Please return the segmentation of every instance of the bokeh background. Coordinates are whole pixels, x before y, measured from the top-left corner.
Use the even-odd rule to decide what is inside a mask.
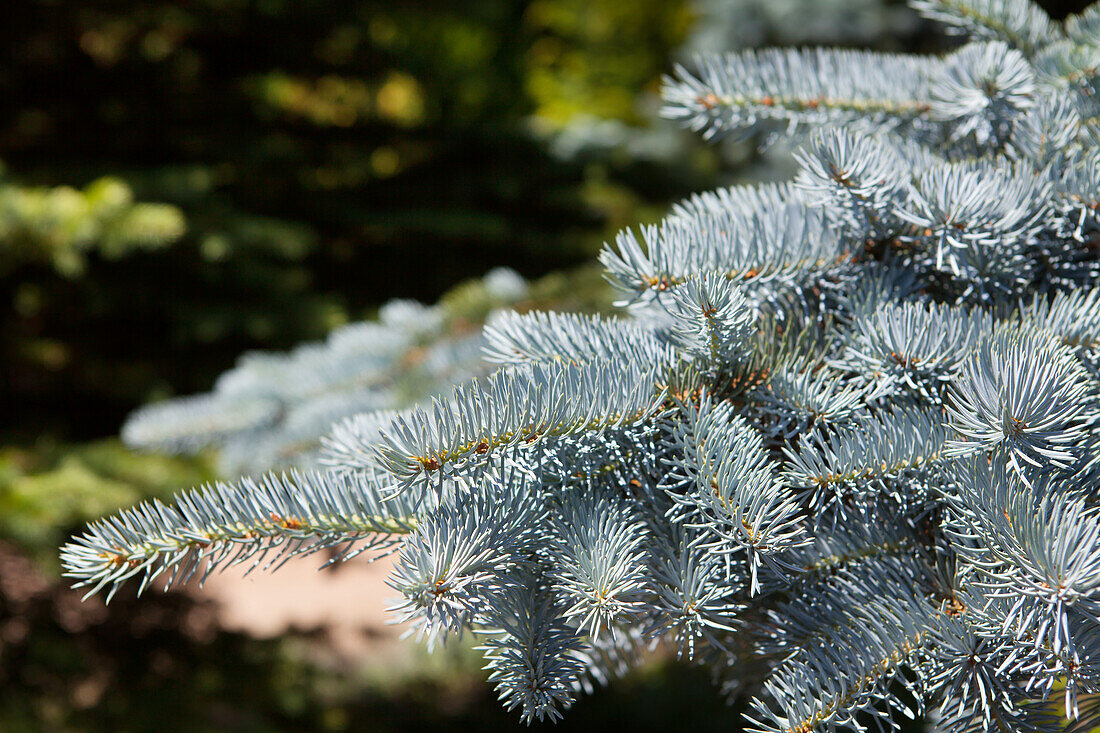
[[[548,302],[600,307],[611,300],[590,260],[601,243],[624,226],[657,219],[670,202],[695,190],[749,180],[785,177],[784,156],[760,152],[759,140],[707,144],[658,120],[660,75],[699,53],[766,45],[822,44],[936,52],[949,46],[937,29],[895,0],[342,0],[7,0],[0,21],[0,602],[0,731],[379,731],[512,729],[518,719],[500,710],[467,643],[430,655],[383,626],[346,627],[385,604],[371,570],[358,568],[321,601],[337,611],[270,621],[240,604],[268,592],[266,605],[307,603],[297,570],[272,589],[229,578],[218,587],[82,603],[59,576],[56,547],[84,521],[137,501],[216,478],[215,457],[182,458],[129,452],[115,438],[127,413],[152,400],[206,390],[246,349],[282,350],[373,314],[391,297],[460,303],[472,313],[485,312],[468,282],[501,265],[515,269]],[[738,719],[702,672],[661,658],[580,703],[563,724],[568,730],[734,730]],[[1040,3],[1057,18],[1088,3],[1047,1]]]

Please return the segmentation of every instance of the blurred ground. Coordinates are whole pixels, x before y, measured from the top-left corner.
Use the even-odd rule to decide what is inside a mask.
[[[405,625],[392,623],[398,617],[386,611],[396,593],[384,583],[394,560],[390,556],[371,562],[364,554],[319,570],[323,554],[291,559],[275,573],[258,571],[246,574],[248,566],[238,566],[210,577],[201,589],[196,581],[187,585],[187,592],[201,601],[208,600],[214,602],[217,625],[226,630],[265,639],[280,637],[292,631],[323,632],[324,642],[335,656],[346,661],[370,659],[379,664],[407,664],[413,657],[412,643],[400,643],[399,636],[408,629]]]

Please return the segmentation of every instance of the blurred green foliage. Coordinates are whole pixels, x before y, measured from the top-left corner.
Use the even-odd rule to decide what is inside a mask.
[[[78,276],[84,271],[86,253],[94,248],[107,259],[116,259],[137,248],[154,249],[171,245],[184,234],[186,225],[181,211],[172,205],[134,202],[132,190],[121,180],[109,176],[96,179],[80,190],[65,186],[49,188],[28,188],[4,182],[0,166],[0,277],[24,260],[43,260],[51,263],[58,273],[70,278]],[[24,310],[34,306],[16,302]]]
[[[580,115],[645,124],[653,122],[641,116],[638,106],[638,92],[656,93],[659,75],[668,71],[668,59],[685,38],[694,18],[693,7],[681,2],[640,2],[624,3],[619,0],[534,0],[527,10],[526,19],[536,35],[525,56],[526,63],[525,88],[533,102],[535,115],[557,124],[565,124]]]
[[[393,296],[433,301],[453,284],[504,264],[529,277],[583,262],[609,232],[701,182],[688,176],[641,175],[631,161],[568,160],[551,156],[523,125],[533,115],[562,120],[579,110],[637,122],[637,93],[654,87],[671,49],[683,39],[690,18],[685,3],[647,0],[627,6],[608,0],[487,0],[477,3],[334,0],[322,4],[276,0],[216,0],[129,2],[22,0],[7,7],[0,29],[0,96],[16,102],[0,108],[0,154],[14,183],[0,192],[0,399],[22,415],[17,424],[5,422],[0,438],[22,442],[45,432],[70,440],[113,435],[127,411],[153,397],[204,390],[244,349],[281,348],[316,338]]]
[[[147,497],[168,497],[183,485],[198,485],[215,477],[206,459],[185,459],[155,455],[140,455],[126,449],[116,439],[72,446],[40,443],[32,449],[13,447],[0,448],[0,536],[17,543],[44,568],[57,571],[56,548],[69,528],[97,518],[119,507],[131,505]]]

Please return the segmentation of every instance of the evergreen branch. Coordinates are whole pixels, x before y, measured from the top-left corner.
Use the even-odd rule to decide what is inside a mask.
[[[399,414],[381,432],[380,442],[374,447],[382,466],[396,477],[399,486],[406,486],[483,459],[490,454],[511,447],[587,432],[597,432],[641,422],[654,414],[664,397],[656,385],[659,366],[617,360],[595,364],[565,365],[558,363],[524,365],[500,370],[488,378],[485,384],[473,383],[456,388],[450,400],[433,399],[431,408],[417,407]]]
[[[1012,705],[1002,710],[995,700],[991,713],[998,726],[995,730],[1018,730],[1010,725],[1019,722],[1023,730],[1048,731],[1087,730],[1089,721],[1095,719],[1095,710],[1083,709],[1078,698],[1082,693],[1088,695],[1095,690],[1098,670],[1097,655],[1100,650],[1100,624],[1071,608],[1064,615],[1065,626],[1059,629],[1048,624],[1052,611],[1030,597],[1022,603],[1013,595],[1000,592],[975,579],[959,589],[956,616],[965,622],[977,637],[988,641],[986,664],[993,665],[1002,682],[1007,679],[1012,685]],[[1051,703],[1050,696],[1064,694],[1064,719]],[[1056,651],[1053,646],[1059,635],[1073,642]],[[1065,606],[1053,609],[1065,613]],[[1067,728],[1066,719],[1074,722]]]
[[[581,683],[583,667],[576,654],[584,648],[579,633],[561,618],[559,609],[551,596],[532,578],[506,590],[494,610],[493,623],[501,632],[489,637],[479,649],[484,653],[490,682],[494,683],[501,699],[509,711],[520,707],[523,720],[529,724],[533,719],[561,720],[560,708],[568,708],[574,700],[574,691]]]
[[[1064,168],[1061,176],[1054,181],[1055,205],[1062,218],[1060,234],[1081,242],[1097,231],[1100,214],[1100,155],[1095,152],[1078,153]]]
[[[168,586],[178,580],[187,581],[201,566],[203,579],[216,569],[255,557],[254,568],[273,550],[274,556],[265,567],[279,559],[352,542],[365,542],[363,549],[379,549],[394,544],[396,537],[413,531],[417,524],[415,508],[407,499],[383,499],[377,477],[354,477],[320,473],[294,474],[285,475],[270,474],[258,480],[244,478],[236,486],[219,483],[179,494],[173,506],[154,500],[89,525],[85,533],[63,547],[61,557],[66,577],[74,578],[78,587],[90,587],[88,596],[108,587],[108,600],[127,579],[141,576],[140,592],[158,577],[168,572]]]
[[[374,448],[381,440],[382,436],[381,430],[393,420],[395,413],[391,409],[359,413],[332,424],[329,434],[321,438],[322,453],[319,461],[321,465],[331,471],[342,472],[379,471],[379,463]]]
[[[932,155],[920,156],[926,159],[909,161],[898,154],[898,148],[866,136],[858,136],[853,131],[832,129],[815,133],[805,148],[794,154],[801,167],[796,183],[808,202],[823,207],[833,222],[841,227],[849,237],[858,240],[879,239],[893,235],[902,223],[891,213],[905,200],[912,171],[932,165]]]
[[[1100,548],[1100,295],[1100,154],[1100,9],[1070,19],[1064,39],[1041,11],[1020,0],[915,0],[920,10],[980,39],[941,59],[828,50],[746,52],[703,62],[701,75],[666,82],[666,114],[708,134],[820,126],[795,156],[801,168],[793,182],[731,187],[687,198],[660,225],[624,231],[600,253],[608,281],[627,295],[631,320],[544,313],[494,315],[484,331],[429,345],[443,311],[398,301],[382,308],[380,323],[346,330],[285,356],[249,356],[205,399],[127,428],[138,439],[217,444],[228,457],[300,461],[323,423],[350,415],[324,441],[325,472],[185,492],[174,507],[152,502],[93,525],[62,551],[68,576],[109,596],[128,576],[184,578],[198,569],[358,542],[381,549],[404,543],[389,584],[403,596],[397,610],[430,640],[468,630],[483,635],[487,667],[503,701],[527,720],[557,719],[578,695],[644,661],[646,649],[666,641],[753,694],[757,731],[793,733],[897,728],[893,716],[939,706],[938,729],[953,733],[1062,730],[1048,700],[1059,694],[1078,728],[1100,716]],[[415,373],[438,384],[469,376],[445,398],[396,414],[395,378],[415,362]],[[472,363],[484,352],[504,368],[489,376]],[[516,277],[501,285],[515,302]]]
[[[814,541],[810,544],[789,550],[787,561],[795,568],[790,582],[797,588],[837,574],[860,563],[913,555],[919,546],[915,533],[905,517],[877,505],[851,507],[836,505],[830,510],[815,517],[812,526]]]
[[[734,567],[727,559],[706,550],[704,536],[693,536],[681,527],[673,527],[672,536],[658,541],[652,569],[656,593],[654,618],[646,633],[650,637],[671,635],[679,657],[696,658],[696,644],[703,641],[718,649],[725,649],[721,635],[735,632],[741,623],[739,615],[744,606],[736,600],[744,585],[743,578],[730,570]]]
[[[386,378],[385,370],[405,352],[411,342],[409,333],[366,321],[334,331],[325,342],[305,344],[286,354],[253,352],[242,356],[236,367],[220,376],[212,394],[148,406],[134,413],[122,431],[127,443],[134,446],[188,451],[220,441],[224,436],[266,427],[290,407],[305,400],[337,392],[348,392],[374,387]]]
[[[985,313],[934,304],[888,303],[856,319],[844,337],[844,353],[832,363],[835,367],[849,369],[862,373],[876,382],[880,389],[891,391],[900,388],[916,392],[923,398],[938,401],[943,385],[953,380],[981,334],[987,333],[992,322]]]
[[[972,136],[980,145],[999,150],[1011,134],[1013,124],[1033,103],[1037,92],[1035,72],[1019,52],[1000,42],[967,45],[945,60],[941,72],[931,82],[931,114],[934,119],[951,123],[954,139]]]
[[[762,562],[779,570],[783,567],[774,556],[792,547],[808,542],[800,508],[773,472],[764,450],[760,435],[738,416],[734,416],[729,402],[713,404],[704,396],[697,407],[683,406],[684,421],[669,438],[674,457],[669,459],[672,475],[667,481],[672,489],[678,481],[690,487],[686,492],[670,491],[672,500],[686,511],[680,521],[710,534],[719,553],[741,548],[748,550],[752,577],[750,590],[754,595],[759,589],[758,568]]]
[[[390,390],[367,388],[349,392],[337,391],[299,402],[286,408],[272,424],[254,431],[226,436],[219,452],[219,463],[224,466],[258,466],[314,468],[319,463],[323,437],[337,421],[358,413],[371,412],[392,413],[396,398]]]
[[[819,496],[828,491],[871,489],[884,480],[897,479],[940,461],[946,434],[936,410],[900,409],[892,412],[883,412],[849,427],[838,429],[830,434],[819,432],[808,432],[796,449],[783,448],[787,463],[783,474],[785,481],[795,487],[815,491]]]
[[[926,686],[937,691],[942,698],[939,708],[941,719],[939,727],[949,732],[974,730],[979,721],[986,731],[1036,730],[1026,726],[1024,711],[1014,710],[1019,693],[1016,687],[996,671],[1008,653],[1003,640],[981,635],[958,614],[942,614],[931,632],[934,640],[930,650],[930,666],[926,676]],[[1013,723],[1009,728],[1004,726],[1010,719]]]
[[[755,313],[737,285],[717,273],[706,273],[689,280],[672,291],[667,307],[671,322],[673,341],[702,365],[717,372],[748,360],[750,353],[750,342],[754,334]]]
[[[1030,57],[1044,46],[1062,37],[1060,29],[1040,7],[1030,0],[910,0],[910,4],[923,15],[943,23],[952,31],[981,39],[1002,41]]]
[[[670,361],[670,355],[662,352],[662,346],[653,331],[637,323],[613,318],[573,314],[536,312],[521,315],[513,312],[503,312],[488,321],[484,329],[486,359],[493,363],[507,365],[541,362],[556,362],[576,364],[626,358],[639,364],[657,361]]]
[[[928,603],[905,582],[892,576],[872,574],[868,576],[851,575],[838,579],[835,591],[839,601],[845,591],[854,594],[855,603],[817,607],[801,612],[801,620],[817,631],[769,676],[763,691],[782,712],[775,712],[759,698],[753,700],[755,730],[764,733],[808,733],[819,730],[831,730],[852,725],[858,712],[871,712],[878,703],[901,708],[901,703],[888,689],[888,680],[900,680],[902,666],[919,664],[934,617]]]
[[[1064,22],[1066,38],[1073,43],[1085,46],[1095,46],[1100,45],[1100,9],[1094,2],[1079,13],[1067,16]]]
[[[780,208],[790,203],[799,203],[802,199],[801,192],[789,181],[742,185],[738,185],[706,192],[694,194],[687,199],[673,204],[668,217],[671,220],[682,220],[686,223],[715,215],[730,214],[748,218],[766,211]]]
[[[1013,126],[1009,140],[1014,155],[1030,160],[1037,170],[1051,169],[1071,155],[1078,141],[1082,124],[1080,114],[1071,100],[1059,95],[1049,95],[1042,98]]]
[[[231,399],[213,395],[200,395],[144,406],[130,415],[122,429],[122,439],[126,445],[177,453],[193,453],[214,445],[235,434],[252,431],[271,424],[280,414],[281,404],[277,399],[259,395],[242,395]]]
[[[761,654],[780,657],[783,661],[775,673],[781,675],[783,665],[800,662],[799,656],[832,643],[836,633],[844,628],[845,618],[850,612],[905,588],[922,587],[926,584],[927,569],[917,552],[882,551],[876,548],[864,548],[857,560],[852,559],[822,568],[828,572],[815,571],[799,577],[799,582],[789,587],[786,597],[766,613],[768,632],[759,645]]]
[[[1029,169],[1008,168],[984,161],[977,163],[952,164],[931,169],[917,177],[906,205],[897,214],[916,228],[916,234],[911,238],[928,256],[927,265],[941,272],[947,272],[958,278],[980,281],[999,278],[1004,273],[1018,279],[1023,268],[1024,248],[1034,242],[1044,227],[1044,216],[1049,212],[1050,184]]]
[[[655,425],[643,423],[629,428],[610,429],[603,432],[574,436],[569,441],[551,441],[520,450],[511,460],[521,463],[528,462],[537,464],[540,481],[545,489],[561,493],[597,485],[616,492],[626,485],[640,489],[647,488],[658,471],[659,458],[655,451],[655,437],[658,431]]]
[[[651,593],[646,574],[647,554],[644,545],[648,538],[644,525],[636,513],[624,502],[585,492],[579,495],[566,498],[559,514],[554,517],[551,567],[548,576],[552,588],[561,598],[565,607],[563,616],[587,632],[590,637],[598,638],[602,630],[636,618],[646,606],[646,597]]]
[[[1003,331],[981,341],[963,365],[962,371],[945,398],[949,426],[959,435],[947,441],[945,455],[956,456],[995,450],[1004,454],[1017,472],[1024,476],[1030,467],[1042,470],[1069,469],[1081,454],[1079,444],[1097,416],[1096,409],[1085,398],[1091,388],[1088,374],[1069,349],[1056,343],[1048,334],[1041,332],[1014,333]]]
[[[936,69],[936,61],[909,56],[830,49],[769,49],[748,51],[702,60],[698,78],[678,67],[676,79],[666,79],[662,92],[666,103],[661,114],[712,137],[735,131],[745,131],[763,122],[777,122],[783,125],[861,123],[885,128],[926,118],[931,106],[927,93],[929,75]]]
[[[1071,292],[1059,292],[1050,297],[1036,297],[1020,314],[1021,326],[1045,330],[1057,338],[1060,343],[1075,350],[1090,352],[1100,347],[1100,290],[1079,290]]]
[[[762,211],[748,217],[728,212],[709,214],[693,220],[668,219],[659,226],[641,227],[638,232],[624,231],[617,236],[614,247],[608,245],[600,252],[600,259],[613,286],[637,300],[684,284],[694,275],[715,271],[732,281],[753,285],[761,282],[796,279],[800,273],[828,267],[847,259],[834,230],[829,227],[820,211],[792,202],[778,209]]]
[[[819,364],[815,367],[811,358],[787,360],[770,370],[766,382],[751,393],[752,401],[769,420],[764,426],[767,433],[787,439],[803,432],[812,426],[821,424],[839,426],[846,424],[858,416],[871,396],[865,386],[843,378],[840,372]]]
[[[388,584],[403,595],[403,601],[392,609],[402,613],[402,621],[415,621],[417,632],[433,641],[448,632],[460,632],[474,624],[486,624],[516,570],[530,565],[529,552],[535,540],[531,529],[546,518],[545,508],[532,499],[532,488],[524,476],[513,474],[485,481],[473,489],[446,499],[420,520],[415,532],[406,538]]]
[[[1067,618],[1071,610],[1081,611],[1100,624],[1100,524],[1095,507],[1073,492],[1060,491],[1046,480],[1029,487],[1004,460],[985,461],[979,459],[964,463],[965,469],[953,472],[955,489],[945,496],[950,511],[947,533],[964,561],[973,566],[987,586],[999,595],[1013,600],[1005,619],[1005,627],[1019,623],[1035,640],[1036,645],[1048,644],[1056,655],[1065,648],[1072,655],[1076,646]]]
[[[1069,95],[1070,99],[1092,112],[1082,116],[1087,120],[1095,117],[1095,98],[1100,77],[1100,45],[1093,40],[1085,41],[1060,40],[1053,43],[1042,50],[1034,59],[1034,69],[1045,85],[1063,93],[1067,91],[1076,93]]]

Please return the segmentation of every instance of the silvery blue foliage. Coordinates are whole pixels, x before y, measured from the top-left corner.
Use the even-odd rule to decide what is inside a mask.
[[[609,632],[616,626],[639,617],[646,608],[650,589],[647,574],[646,529],[634,507],[617,497],[609,497],[599,492],[588,491],[564,497],[560,511],[552,522],[557,541],[548,577],[552,587],[569,605],[562,614],[595,640],[603,632]]]
[[[1021,53],[999,40],[983,44],[969,44],[947,59],[940,74],[930,85],[931,113],[934,119],[946,121],[952,126],[951,135],[955,138],[972,136],[982,145],[1001,145],[1011,131],[1016,118],[1033,105],[1035,94],[1035,74]]]
[[[527,555],[536,545],[530,522],[544,511],[541,506],[530,506],[530,493],[523,477],[509,474],[440,499],[403,544],[389,584],[403,596],[403,602],[395,608],[430,637],[440,637],[449,631],[458,632],[498,604],[501,588],[495,580],[503,573],[527,563]]]
[[[712,669],[726,691],[749,697],[750,730],[772,733],[892,729],[908,714],[943,732],[1085,730],[1100,723],[1100,304],[1098,293],[1100,182],[1096,96],[1100,86],[1100,9],[1057,24],[1025,0],[915,0],[914,6],[974,40],[942,59],[833,50],[745,52],[705,61],[666,83],[666,115],[713,137],[761,129],[797,135],[799,172],[794,181],[699,194],[676,206],[663,223],[619,234],[600,254],[609,282],[623,294],[620,318],[538,313],[496,315],[485,328],[485,355],[499,370],[401,412],[363,397],[363,414],[340,421],[323,443],[322,472],[267,477],[182,494],[175,505],[146,504],[93,524],[61,551],[67,573],[79,585],[110,592],[128,579],[204,572],[246,558],[336,546],[401,550],[390,584],[403,596],[399,611],[432,641],[470,631],[480,638],[490,678],[505,704],[528,720],[558,717],[580,694],[613,678],[662,645]],[[386,359],[424,322],[392,305],[393,333],[368,326],[286,360],[255,356],[218,386],[237,410],[219,425],[204,402],[193,411],[212,433],[241,433],[286,407],[274,397],[324,393],[355,360]]]
[[[856,135],[845,129],[827,129],[814,136],[804,151],[796,154],[802,169],[796,182],[808,201],[823,208],[832,223],[850,238],[878,238],[892,234],[899,228],[897,218],[883,219],[884,212],[893,212],[907,197],[908,182],[913,171],[931,167],[932,161],[922,150],[915,155],[905,155],[897,144],[892,145],[878,139]]]
[[[672,291],[667,303],[673,340],[685,354],[693,355],[701,364],[729,369],[748,357],[751,352],[750,342],[754,332],[755,313],[738,286],[720,273],[708,272],[698,276],[694,276]]]
[[[218,447],[221,472],[230,476],[276,469],[316,467],[321,439],[337,421],[370,411],[396,409],[428,389],[442,391],[488,371],[481,357],[482,340],[479,333],[449,335],[446,328],[447,315],[445,308],[397,298],[381,306],[377,320],[354,323],[334,330],[324,342],[305,344],[286,354],[256,352],[243,355],[235,368],[220,376],[211,393],[148,405],[130,416],[121,433],[127,445],[137,448],[186,453]],[[526,296],[527,284],[517,273],[504,267],[488,272],[481,284],[490,303],[508,307]]]
[[[985,40],[1000,41],[1030,57],[1059,39],[1062,35],[1062,31],[1041,8],[1027,0],[915,0],[910,4],[926,16],[945,23],[948,32]],[[1078,19],[1072,19],[1068,22],[1071,27],[1079,23]]]

